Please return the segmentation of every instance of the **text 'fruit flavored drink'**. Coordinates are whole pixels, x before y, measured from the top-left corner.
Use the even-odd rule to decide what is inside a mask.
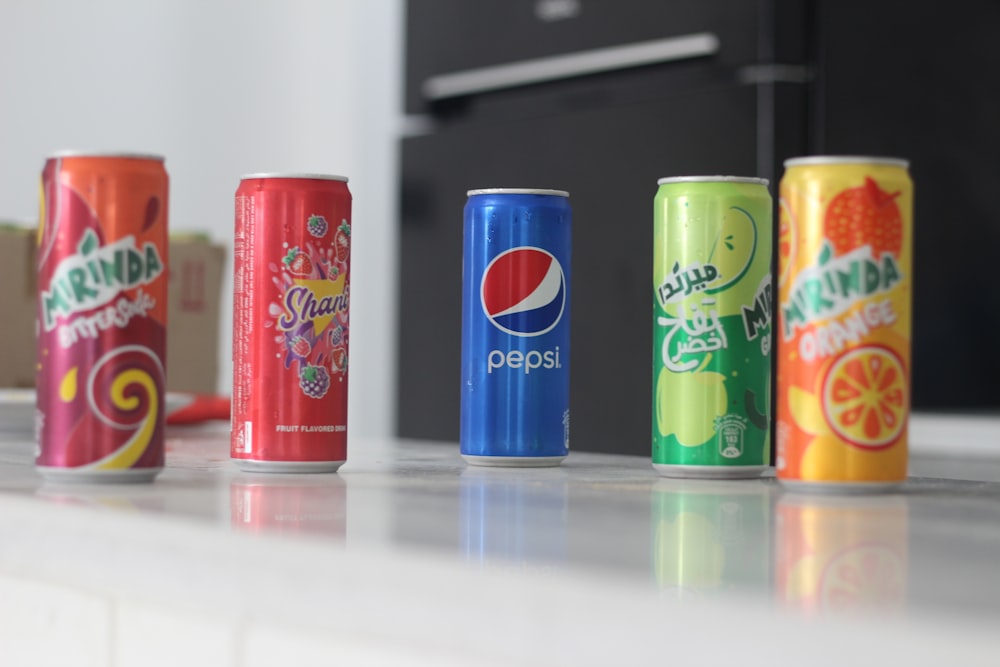
[[[464,213],[460,451],[467,462],[476,465],[507,466],[556,466],[568,454],[569,438],[570,291],[571,213],[566,191],[535,189],[486,189],[469,191]]]
[[[778,478],[787,485],[817,489],[853,491],[879,490],[902,483],[907,475],[907,434],[910,391],[910,355],[912,260],[912,184],[904,160],[860,157],[806,157],[788,160],[780,187],[779,220],[778,331],[776,463]]]
[[[244,470],[295,472],[333,472],[347,459],[347,431],[351,218],[351,197],[344,176],[263,174],[243,177],[235,196],[233,382],[231,455]]]
[[[770,463],[770,421],[772,282],[771,272],[772,202],[764,179],[721,176],[662,178],[654,202],[653,344],[653,401],[652,464],[664,476],[733,478],[759,476]]]
[[[77,481],[126,482],[151,480],[164,465],[164,410],[167,307],[167,225],[168,179],[161,156],[62,153],[47,159],[42,175],[38,246],[36,464],[44,477]]]

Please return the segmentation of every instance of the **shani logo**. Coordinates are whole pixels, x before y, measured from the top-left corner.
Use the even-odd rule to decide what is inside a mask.
[[[483,311],[492,324],[499,330],[516,337],[534,337],[547,333],[558,325],[565,310],[567,289],[565,275],[559,262],[553,255],[539,248],[526,246],[511,249],[499,255],[487,266],[482,279],[480,292]],[[505,367],[520,370],[527,374],[536,369],[561,368],[558,345],[551,350],[511,350],[505,353],[499,350],[490,351],[488,358],[488,372]]]

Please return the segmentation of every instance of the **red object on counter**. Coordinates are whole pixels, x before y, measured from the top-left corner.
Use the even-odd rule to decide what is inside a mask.
[[[229,420],[231,411],[231,401],[229,397],[210,395],[196,395],[189,403],[175,410],[168,412],[166,419],[167,425],[182,425],[191,424],[214,420]]]

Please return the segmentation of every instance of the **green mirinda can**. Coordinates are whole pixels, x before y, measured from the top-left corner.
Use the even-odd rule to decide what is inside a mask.
[[[772,202],[765,179],[728,176],[692,176],[660,179],[654,205],[653,340],[653,397],[652,464],[661,475],[672,477],[735,478],[757,477],[770,465],[772,302]]]

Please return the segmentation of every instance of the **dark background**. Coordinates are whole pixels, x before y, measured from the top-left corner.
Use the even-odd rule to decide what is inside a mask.
[[[915,187],[913,405],[916,410],[996,411],[1000,406],[1000,353],[996,345],[1000,291],[990,272],[999,259],[1000,223],[994,192],[1000,182],[1000,51],[990,47],[1000,30],[1000,3],[984,0],[954,0],[945,10],[887,1],[618,0],[614,3],[580,0],[411,0],[407,7],[405,113],[420,120],[401,142],[401,219],[398,432],[403,437],[458,440],[462,210],[467,189],[485,187],[543,187],[569,190],[574,213],[571,400],[573,449],[649,455],[651,425],[651,342],[652,201],[659,176],[729,173],[769,178],[775,196],[784,158],[809,154],[852,154],[902,157],[910,160]],[[433,101],[424,94],[422,85],[432,76],[701,32],[716,34],[721,47],[711,55]]]

